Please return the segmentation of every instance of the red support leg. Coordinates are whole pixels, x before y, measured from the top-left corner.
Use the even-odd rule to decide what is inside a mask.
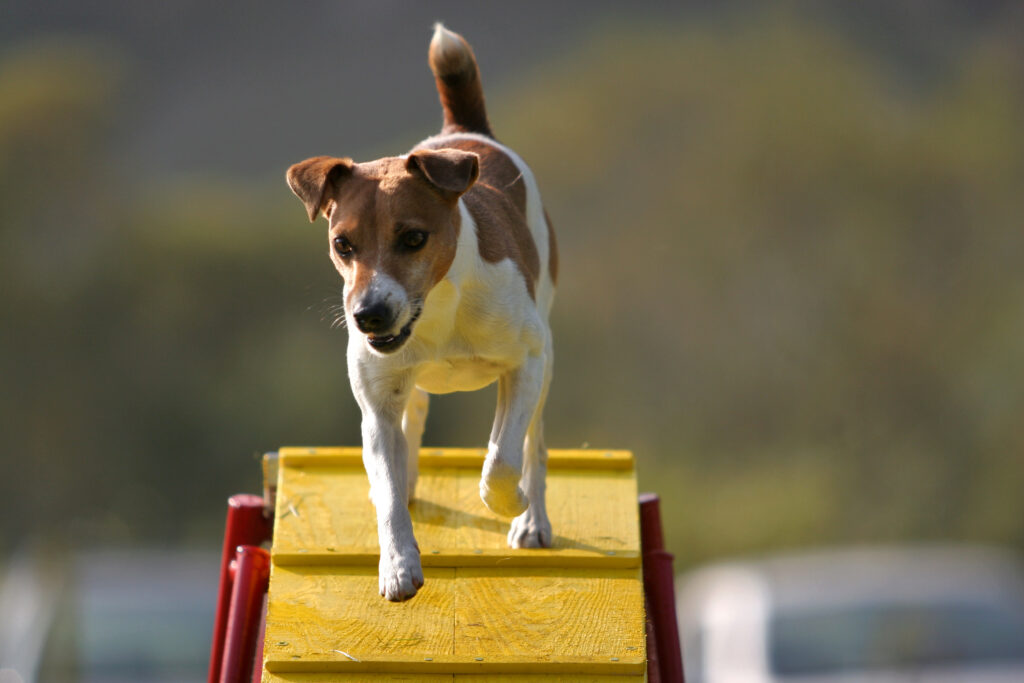
[[[240,546],[238,550],[226,632],[222,666],[219,683],[247,683],[252,677],[264,596],[268,587],[270,568],[270,553],[264,549],[252,546]]]
[[[220,683],[229,611],[233,585],[231,565],[236,555],[237,548],[242,545],[258,546],[271,538],[272,524],[264,515],[264,501],[258,495],[239,494],[229,498],[223,550],[217,608],[212,641],[208,683]]]
[[[665,551],[661,521],[659,499],[656,494],[645,493],[640,495],[641,540],[643,560],[644,587],[649,620],[653,627],[656,662],[660,683],[684,683],[684,678],[677,620],[676,621],[673,567],[673,555]],[[649,669],[653,668],[649,661]]]

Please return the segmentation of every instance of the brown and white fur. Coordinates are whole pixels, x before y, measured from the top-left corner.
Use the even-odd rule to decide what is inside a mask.
[[[329,220],[330,255],[344,282],[344,310],[349,333],[347,357],[352,388],[362,413],[363,458],[377,515],[380,551],[379,586],[381,595],[394,602],[411,598],[424,582],[408,508],[417,479],[417,457],[428,408],[428,394],[475,390],[498,382],[498,403],[480,483],[480,496],[492,512],[513,518],[507,543],[514,548],[550,546],[552,533],[545,507],[546,449],[544,445],[542,412],[552,373],[552,339],[548,321],[557,273],[556,244],[534,177],[525,162],[491,136],[477,62],[466,40],[438,24],[429,47],[429,63],[435,76],[445,118],[441,134],[423,141],[405,155],[356,164],[348,158],[316,157],[291,166],[286,176],[291,189],[304,202],[311,222],[322,214]]]

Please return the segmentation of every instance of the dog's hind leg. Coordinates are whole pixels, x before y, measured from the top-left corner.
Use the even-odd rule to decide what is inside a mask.
[[[552,540],[552,529],[546,510],[546,479],[548,455],[543,434],[543,412],[551,380],[553,360],[552,348],[549,336],[545,354],[545,370],[541,396],[529,428],[525,441],[522,486],[529,501],[529,508],[512,521],[508,535],[508,546],[515,548],[537,548],[550,547]]]
[[[525,439],[541,398],[544,383],[545,363],[544,353],[537,353],[529,356],[521,366],[501,377],[498,383],[498,406],[491,438],[480,482],[480,495],[487,507],[497,514],[510,517],[518,516],[528,508],[529,500],[519,485],[523,472],[523,452]]]
[[[543,548],[551,546],[552,536],[551,526],[546,510],[546,476],[548,455],[543,436],[543,420],[539,416],[526,439],[523,478],[523,489],[529,501],[528,509],[512,521],[508,535],[508,546],[515,548]]]
[[[418,456],[427,417],[429,405],[429,394],[421,389],[415,387],[411,392],[402,417],[402,429],[408,446],[407,471],[407,502],[411,502],[414,497],[418,474]]]

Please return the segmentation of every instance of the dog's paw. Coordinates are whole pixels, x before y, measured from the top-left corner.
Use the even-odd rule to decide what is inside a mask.
[[[509,517],[516,517],[528,509],[529,502],[519,485],[520,473],[499,462],[489,460],[485,465],[479,487],[481,499],[490,510],[499,515]]]
[[[514,519],[511,523],[507,539],[509,547],[516,548],[551,548],[552,536],[551,524],[546,514],[536,515],[532,507],[524,513]]]
[[[380,595],[393,602],[399,602],[412,598],[423,585],[424,581],[420,559],[417,552],[401,555],[397,554],[391,558],[386,558],[382,555],[379,567],[379,589]]]

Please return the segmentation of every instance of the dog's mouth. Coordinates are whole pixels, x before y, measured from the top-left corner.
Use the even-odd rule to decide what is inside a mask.
[[[407,341],[411,335],[413,326],[418,319],[422,311],[422,306],[417,306],[416,310],[409,321],[397,334],[379,335],[367,334],[367,342],[373,349],[383,353],[391,353],[398,350]]]

